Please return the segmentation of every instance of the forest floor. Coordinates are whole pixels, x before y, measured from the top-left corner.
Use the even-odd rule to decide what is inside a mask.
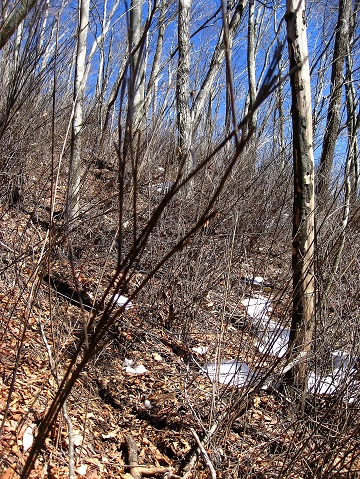
[[[201,370],[202,365],[220,360],[240,360],[252,367],[258,365],[263,370],[274,366],[274,360],[256,352],[255,341],[247,322],[245,309],[237,299],[238,290],[228,297],[227,306],[230,312],[223,313],[215,306],[226,281],[220,278],[203,302],[199,321],[193,324],[185,341],[155,320],[152,306],[138,300],[109,330],[104,345],[88,364],[67,400],[67,411],[72,423],[72,433],[62,413],[47,438],[30,477],[59,479],[69,477],[69,434],[74,444],[75,477],[88,479],[153,477],[210,478],[213,471],[219,479],[242,477],[262,479],[276,477],[297,478],[310,476],[304,473],[302,461],[295,467],[293,459],[299,450],[306,456],[310,471],[317,454],[304,443],[305,433],[299,435],[300,424],[294,416],[295,410],[286,398],[278,392],[249,387],[244,388],[212,382]],[[0,279],[1,347],[0,407],[2,426],[0,479],[16,478],[24,463],[40,423],[58,387],[56,376],[62,378],[82,330],[83,321],[80,309],[43,280],[47,272],[34,268],[34,252],[39,257],[46,230],[41,228],[41,218],[33,221],[26,212],[16,208],[1,211],[1,248],[4,254]],[[93,272],[80,267],[75,273],[84,288],[90,295],[100,284],[95,280],[102,265],[92,264]],[[59,257],[52,271],[52,276],[63,280],[57,284],[71,284],[68,261]],[[339,456],[332,458],[338,479],[351,477],[347,463]],[[273,268],[268,269],[267,281],[274,286],[281,275],[281,265],[274,260]],[[277,314],[285,314],[288,299],[282,298],[277,301]],[[252,287],[238,282],[245,296],[254,293]],[[110,271],[102,274],[103,288],[111,275]],[[360,468],[357,458],[351,465],[352,472]],[[276,296],[277,292],[271,288],[266,294]],[[50,367],[49,351],[56,366]],[[159,304],[158,308],[166,314],[166,307]],[[198,439],[203,445],[203,450],[198,449]],[[238,281],[244,273],[239,268]],[[354,448],[359,442],[354,437]]]

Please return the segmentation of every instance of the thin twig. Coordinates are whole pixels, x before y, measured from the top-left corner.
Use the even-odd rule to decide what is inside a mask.
[[[68,432],[69,445],[68,449],[69,465],[69,479],[75,479],[75,469],[74,450],[73,429],[72,422],[67,410],[67,403],[65,399],[62,407],[63,415],[65,420],[67,424]],[[52,355],[51,349],[42,326],[41,322],[39,320],[39,327],[43,341],[47,351],[48,355],[51,372],[58,385],[59,383],[56,368]]]
[[[74,451],[73,428],[71,419],[67,411],[67,401],[65,401],[62,408],[64,418],[67,424],[68,432],[68,436],[69,444],[68,448],[69,468],[69,479],[74,479],[75,477],[75,468]]]
[[[216,479],[216,472],[214,467],[209,457],[195,430],[193,428],[189,428],[194,437],[196,441],[204,459],[211,473],[211,475],[212,479]]]
[[[0,245],[2,246],[9,251],[13,253],[16,253],[16,251],[12,249],[2,242],[0,240]]]

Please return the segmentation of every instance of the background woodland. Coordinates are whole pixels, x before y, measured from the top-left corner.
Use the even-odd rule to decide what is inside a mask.
[[[0,478],[131,478],[151,477],[184,478],[355,478],[360,474],[359,268],[359,0],[287,1],[95,0],[10,0],[1,2],[0,19],[0,439],[1,449]]]

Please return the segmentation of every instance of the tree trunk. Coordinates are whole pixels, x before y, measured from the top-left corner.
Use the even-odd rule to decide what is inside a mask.
[[[77,50],[75,72],[74,97],[74,113],[72,125],[71,154],[69,174],[68,194],[67,203],[67,220],[70,224],[78,217],[79,211],[80,191],[81,169],[81,132],[83,125],[83,104],[85,84],[84,85],[86,54],[86,43],[88,30],[89,16],[89,10],[90,0],[79,0],[79,28],[77,44]]]
[[[289,347],[293,348],[294,357],[301,353],[306,355],[310,352],[313,330],[315,310],[314,280],[314,165],[311,102],[311,92],[305,17],[305,0],[286,0],[287,10],[286,14],[288,43],[290,64],[290,76],[292,95],[292,109],[294,180],[293,231],[292,265],[293,271],[293,308]],[[307,386],[307,365],[305,360],[298,363],[290,370],[287,376],[291,383],[304,391]]]
[[[255,4],[254,0],[250,0],[249,3],[248,31],[248,37],[247,60],[248,73],[249,93],[249,109],[251,109],[256,99],[257,93],[256,76],[255,59],[256,53],[255,40]],[[251,118],[251,127],[255,127],[257,115],[255,111]]]
[[[157,107],[157,88],[158,78],[160,70],[160,65],[163,48],[165,30],[167,25],[166,26],[165,18],[168,6],[168,0],[162,0],[160,7],[160,12],[158,22],[158,31],[156,47],[155,53],[153,58],[151,71],[149,80],[147,86],[146,90],[146,94],[144,106],[144,115],[147,116],[150,105],[152,103],[154,113]]]
[[[131,0],[130,19],[130,45],[131,49],[130,62],[130,98],[132,113],[131,112],[133,132],[139,127],[143,116],[143,108],[145,88],[145,73],[143,57],[143,46],[140,45],[143,31],[142,22],[142,16],[143,0]]]
[[[331,174],[334,158],[335,149],[338,133],[340,118],[340,112],[342,101],[342,94],[344,63],[346,52],[346,45],[348,40],[351,0],[339,0],[339,10],[335,40],[331,79],[331,88],[326,127],[318,175],[317,193],[318,197],[321,201],[319,202],[320,206],[325,204],[329,198]]]
[[[280,83],[276,91],[276,104],[277,120],[274,126],[274,132],[277,137],[278,150],[279,166],[283,169],[286,163],[286,155],[285,132],[285,125],[284,102],[284,98],[283,83]],[[283,74],[282,66],[279,62],[279,78],[282,78]]]
[[[190,92],[189,88],[190,84],[190,28],[191,6],[191,0],[179,0],[178,25],[178,66],[176,90],[177,110],[178,136],[178,148],[180,162],[185,161],[185,173],[189,173],[192,168],[192,163],[190,155],[190,151],[192,138],[192,128],[190,104]]]
[[[0,51],[10,38],[17,28],[25,18],[29,12],[35,5],[37,2],[37,0],[23,0],[18,7],[13,9],[8,16],[4,19],[0,25]]]
[[[225,135],[227,136],[231,133],[232,129],[232,117],[233,119],[232,110],[232,88],[230,84],[231,80],[229,77],[228,71],[226,68],[226,87],[225,96],[226,94],[225,103]],[[227,2],[227,9],[226,14],[227,22],[228,26],[230,22],[230,14],[229,10],[231,7],[230,2]],[[232,60],[232,49],[228,50],[229,63],[231,66]],[[231,143],[229,141],[225,146],[225,151],[228,153],[231,147]],[[224,8],[223,9],[223,15],[224,13]],[[224,3],[223,6],[224,7]]]
[[[99,49],[98,72],[97,76],[96,89],[95,93],[97,101],[100,100],[100,105],[102,104],[103,96],[103,90],[104,70],[105,58],[104,45],[106,26],[107,4],[107,0],[104,0],[103,5],[103,12],[101,24],[101,31],[102,35],[97,42]]]
[[[345,85],[346,95],[347,121],[350,149],[351,154],[350,159],[349,173],[350,177],[349,180],[355,199],[358,197],[359,185],[359,149],[357,137],[357,133],[359,125],[359,118],[356,113],[356,106],[357,102],[353,74],[353,68],[352,47],[354,39],[354,31],[359,2],[356,2],[355,9],[350,16],[351,20],[351,26],[349,29],[349,35],[346,52],[346,80]]]
[[[224,63],[225,57],[224,30],[222,28],[218,41],[211,59],[210,65],[206,76],[202,84],[194,101],[192,109],[192,114],[194,129],[200,120],[200,117],[204,107],[205,102],[211,90],[214,81]],[[235,35],[239,27],[243,14],[245,8],[249,0],[238,0],[234,13],[231,18],[229,25],[228,39],[229,45],[229,50],[231,50]]]

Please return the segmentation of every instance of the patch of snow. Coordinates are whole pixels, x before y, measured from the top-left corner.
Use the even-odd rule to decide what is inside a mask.
[[[290,331],[277,323],[269,319],[269,314],[272,310],[269,298],[259,295],[253,295],[255,296],[243,300],[242,303],[246,310],[249,317],[258,321],[254,325],[257,330],[256,333],[258,340],[255,346],[258,348],[259,352],[273,356],[279,357],[283,357],[286,353],[288,346]],[[262,284],[264,278],[260,277],[254,277],[254,284]]]
[[[24,432],[22,440],[23,450],[25,453],[28,449],[29,450],[33,443],[34,437],[33,430],[34,432],[34,424],[30,425],[32,426],[28,426]]]
[[[143,374],[148,371],[147,370],[144,365],[139,365],[134,367],[130,366],[126,366],[124,371],[130,374],[134,374],[136,375]]]
[[[231,384],[232,386],[241,387],[248,385],[250,381],[251,377],[250,369],[246,364],[234,360],[230,361],[224,361],[220,364],[211,363],[203,366],[202,371],[207,374],[211,382],[217,381],[221,384]]]
[[[262,321],[267,321],[270,317],[266,314],[272,311],[272,309],[270,306],[270,300],[264,296],[258,295],[254,295],[254,297],[244,299],[241,302],[245,308],[248,316],[254,319],[259,319]]]
[[[123,362],[123,367],[132,366],[134,364],[134,360],[126,358],[125,358]]]
[[[200,355],[204,355],[208,352],[209,348],[210,347],[202,346],[197,346],[199,347],[194,347],[193,346],[192,351]]]
[[[147,409],[151,409],[152,407],[152,406],[151,402],[147,399],[145,399],[144,403],[144,407]]]
[[[352,403],[360,399],[360,383],[358,380],[354,380],[354,376],[357,374],[357,370],[353,366],[356,361],[357,363],[357,358],[351,358],[350,354],[344,351],[338,350],[331,352],[332,372],[322,374],[321,372],[316,374],[313,370],[309,373],[308,384],[308,391],[315,394],[324,395],[331,395],[335,393],[339,393],[343,394],[343,400],[351,404]]]
[[[308,391],[314,393],[323,395],[324,394],[331,394],[335,392],[338,387],[338,383],[333,376],[326,376],[324,377],[317,375],[313,371],[309,373],[308,382]]]
[[[264,280],[264,278],[260,276],[255,276],[257,277],[254,277],[252,282],[254,285],[263,286]]]
[[[265,330],[258,332],[258,340],[256,346],[260,353],[266,354],[277,357],[281,358],[285,355],[287,351],[290,333],[290,330],[282,327],[277,323],[270,320],[265,326]]]
[[[115,296],[114,294],[114,302],[117,306],[121,307],[127,303],[128,301],[128,303],[125,307],[125,309],[126,311],[134,307],[133,303],[126,297],[120,294],[116,294]]]

